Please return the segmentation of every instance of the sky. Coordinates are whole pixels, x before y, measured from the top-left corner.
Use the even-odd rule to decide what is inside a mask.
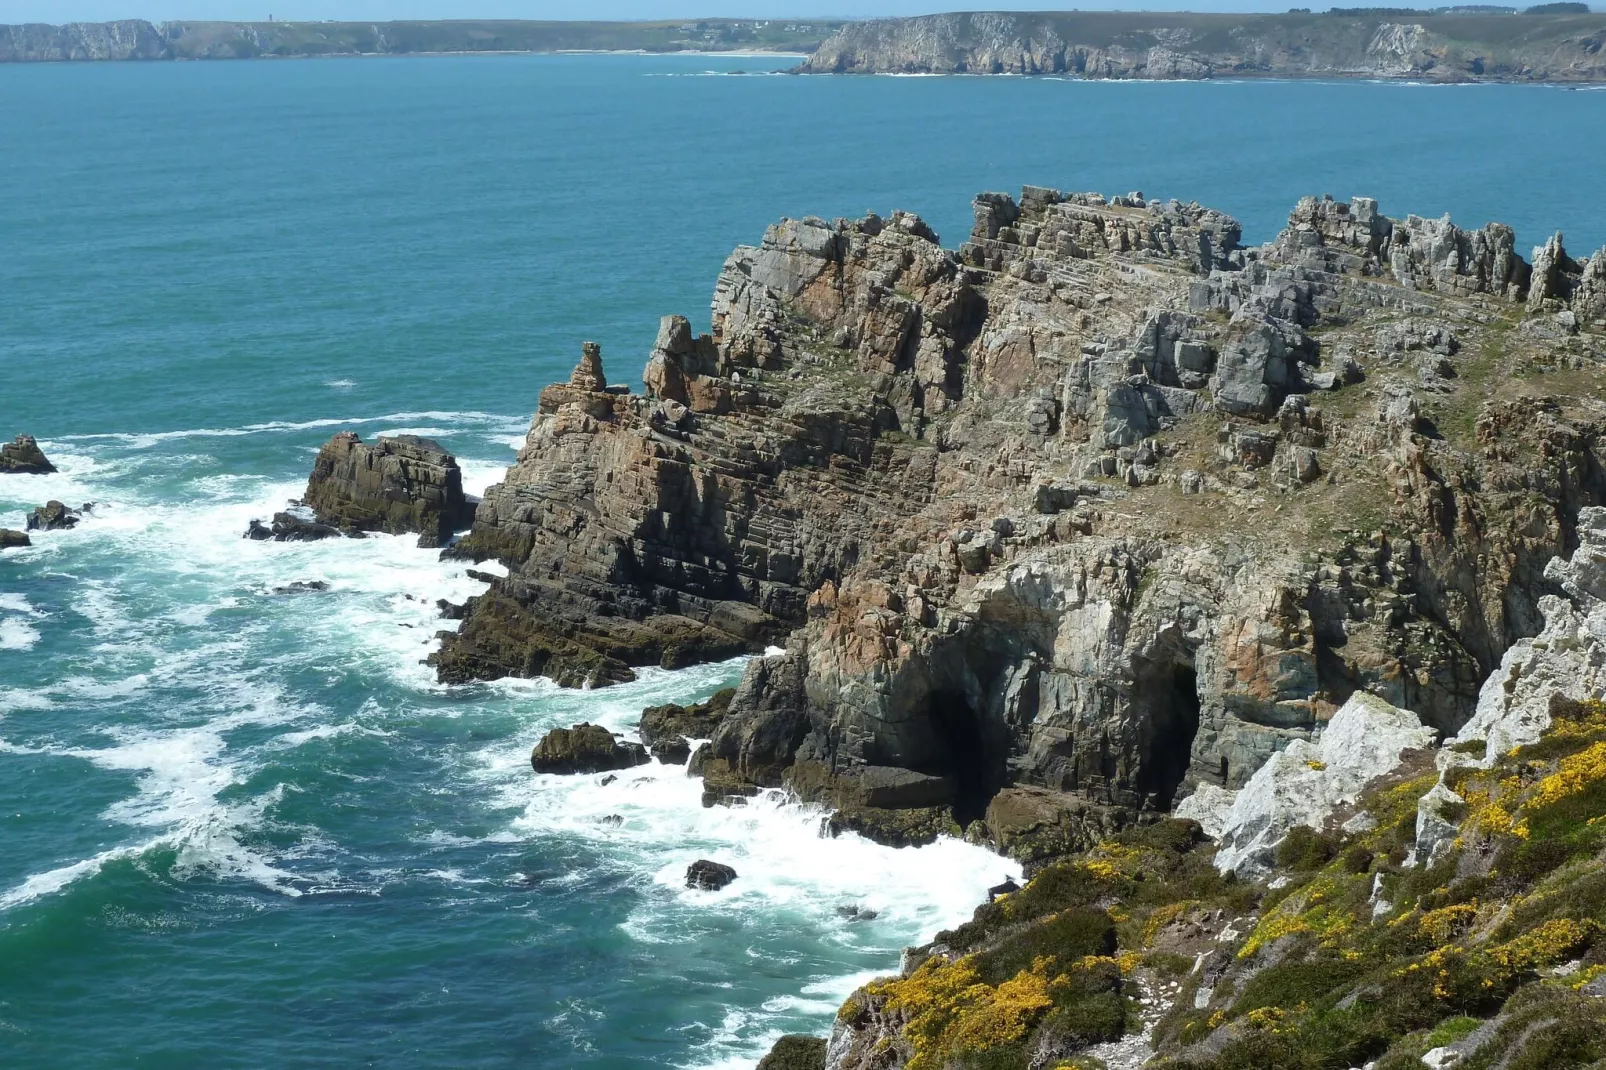
[[[359,20],[470,18],[579,19],[639,19],[705,17],[787,18],[813,16],[863,17],[920,14],[946,10],[1042,10],[1060,7],[1049,0],[1022,3],[992,0],[863,0],[539,0],[0,0],[0,23],[92,21],[139,17],[155,21],[178,19],[263,20],[270,14],[286,20]],[[1146,0],[1134,3],[1082,0],[1072,6],[1088,10],[1119,8],[1207,11],[1284,11],[1293,3],[1322,9],[1330,4],[1298,0]],[[1337,0],[1344,6],[1430,6],[1447,0]],[[1520,4],[1526,0],[1484,0]]]

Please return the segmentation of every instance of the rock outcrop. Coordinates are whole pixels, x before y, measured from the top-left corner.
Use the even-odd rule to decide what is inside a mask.
[[[1389,12],[1377,9],[1341,9],[1319,13],[1296,9],[1285,14],[1263,15],[1154,12],[971,12],[849,22],[828,38],[798,70],[808,73],[1038,74],[1101,79],[1196,79],[1218,77],[1355,77],[1450,81],[1599,81],[1605,78],[1606,18],[1586,12],[1556,13]]]
[[[19,434],[12,442],[0,443],[0,474],[48,474],[57,471],[56,467],[50,462],[31,435]]]
[[[24,532],[8,529],[0,528],[0,549],[20,548],[29,546],[32,544],[29,536]]]
[[[1481,684],[1514,643],[1541,632],[1546,562],[1577,542],[1580,510],[1606,501],[1601,331],[1573,308],[1587,288],[1569,283],[1529,309],[1537,273],[1519,254],[1510,228],[1385,216],[1370,199],[1305,198],[1274,242],[1245,248],[1235,220],[1194,203],[1029,188],[977,197],[971,236],[951,251],[915,216],[786,220],[728,258],[716,285],[709,334],[666,317],[647,361],[644,394],[609,385],[591,348],[569,381],[545,389],[523,450],[450,555],[505,564],[433,659],[444,681],[540,673],[572,686],[628,679],[637,665],[675,666],[782,643],[782,652],[751,661],[707,747],[690,758],[710,803],[778,787],[834,808],[831,827],[907,844],[961,831],[1032,865],[1159,822],[1177,799],[1206,787],[1241,790],[1273,753],[1318,736],[1353,696],[1366,693],[1451,736],[1473,717]]]
[[[535,772],[560,774],[593,773],[629,768],[646,763],[650,760],[642,744],[617,739],[613,733],[603,726],[587,723],[581,723],[569,728],[556,728],[545,734],[532,751],[531,764]]]
[[[706,701],[687,706],[668,704],[644,709],[639,723],[639,736],[654,757],[667,764],[685,764],[691,756],[693,740],[710,739],[723,721],[735,692],[732,688],[727,688],[717,692]]]
[[[454,456],[430,440],[410,435],[380,438],[372,445],[364,444],[355,432],[343,432],[333,437],[319,452],[303,502],[314,511],[317,521],[346,533],[381,532],[393,534],[418,533],[420,547],[441,547],[449,543],[455,532],[471,525],[477,503],[463,492],[461,472]]]
[[[84,510],[75,510],[56,500],[52,500],[28,513],[25,527],[29,531],[71,530],[81,521]]]
[[[736,871],[728,865],[707,860],[699,860],[689,865],[685,881],[686,887],[699,890],[716,891],[727,886],[738,877]]]

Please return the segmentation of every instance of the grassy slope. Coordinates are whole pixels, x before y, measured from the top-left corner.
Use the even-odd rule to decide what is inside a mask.
[[[1373,788],[1361,803],[1377,824],[1364,833],[1300,830],[1283,843],[1273,877],[1253,884],[1220,877],[1209,862],[1214,850],[1190,822],[1170,821],[1122,836],[1040,872],[1024,890],[978,909],[972,922],[937,937],[952,953],[919,959],[906,976],[869,985],[842,1008],[840,1019],[887,1032],[909,1070],[1025,1068],[1039,1052],[1059,1052],[1046,1066],[1090,1066],[1073,1051],[1140,1027],[1135,991],[1172,992],[1171,1011],[1153,1026],[1154,1041],[1168,1070],[1323,1070],[1377,1062],[1377,1070],[1416,1070],[1422,1053],[1478,1032],[1484,1043],[1459,1066],[1562,1070],[1606,1059],[1606,1001],[1582,991],[1606,971],[1606,704],[1564,708],[1544,741],[1504,756],[1492,770],[1452,769],[1446,778],[1468,801],[1453,818],[1462,832],[1449,856],[1429,869],[1407,865],[1419,799],[1438,775],[1420,761]],[[1180,948],[1174,934],[1191,929],[1207,934]]]

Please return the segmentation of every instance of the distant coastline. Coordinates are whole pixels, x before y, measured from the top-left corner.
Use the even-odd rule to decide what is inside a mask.
[[[1340,9],[1316,13],[1298,8],[1282,14],[1155,12],[973,12],[859,21],[719,19],[648,22],[560,22],[477,20],[381,22],[118,22],[0,25],[0,63],[215,60],[219,59],[524,54],[697,54],[798,58],[794,73],[1045,75],[1094,80],[1196,80],[1231,78],[1581,84],[1606,84],[1606,14],[1553,4],[1563,10],[1519,13],[1514,9]]]
[[[842,28],[841,20],[796,20],[706,19],[653,22],[559,22],[474,20],[379,22],[224,22],[126,20],[98,23],[0,25],[0,63],[155,61],[475,54],[600,53],[776,55],[807,60],[825,38]]]
[[[1162,12],[959,13],[845,23],[798,69],[802,73],[1049,75],[1088,79],[1187,80],[1230,78],[1370,79],[1398,81],[1586,84],[1606,82],[1606,13],[1572,10],[1519,14],[1513,9],[1395,9],[1359,8],[1316,13],[1301,8],[1275,15]]]

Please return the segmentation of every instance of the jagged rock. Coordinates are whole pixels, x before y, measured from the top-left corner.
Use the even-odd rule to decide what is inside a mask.
[[[258,519],[251,520],[243,537],[254,541],[307,542],[342,537],[342,532],[338,528],[311,520],[291,512],[279,512],[273,515],[271,526],[265,525]],[[362,537],[360,533],[354,533],[352,537]]]
[[[1218,829],[1217,869],[1249,876],[1269,869],[1273,849],[1297,824],[1319,829],[1342,806],[1354,802],[1367,784],[1399,767],[1403,751],[1431,748],[1437,735],[1413,714],[1359,691],[1336,712],[1315,744],[1296,739],[1261,765],[1243,789],[1233,795],[1229,809],[1221,814],[1224,793],[1211,792],[1177,806],[1176,815],[1197,820],[1203,829]]]
[[[606,727],[588,723],[581,723],[569,728],[557,728],[546,733],[532,751],[531,764],[537,773],[592,773],[629,768],[649,761],[646,749],[638,743],[618,740]]]
[[[1606,417],[1580,397],[1550,393],[1523,369],[1564,361],[1587,379],[1593,322],[1559,342],[1505,329],[1528,281],[1502,230],[1387,218],[1369,201],[1303,200],[1275,242],[1246,250],[1235,222],[1196,204],[1030,188],[977,197],[970,240],[947,252],[916,216],[785,220],[723,265],[707,335],[675,316],[661,322],[641,396],[603,388],[593,368],[544,390],[524,448],[451,555],[505,564],[433,659],[443,681],[542,673],[571,686],[629,679],[635,667],[725,657],[785,641],[785,653],[750,662],[727,714],[689,761],[710,804],[783,786],[836,807],[836,825],[897,839],[959,829],[1032,860],[1150,819],[1202,785],[1241,789],[1271,756],[1318,733],[1343,696],[1370,691],[1445,734],[1458,731],[1477,706],[1479,685],[1515,641],[1539,631],[1544,562],[1566,548],[1577,509],[1606,501]],[[859,769],[903,769],[930,794],[874,803],[856,795]],[[1406,383],[1401,351],[1436,360],[1477,352],[1479,376]],[[1232,419],[1225,441],[1209,442],[1215,412]]]
[[[51,500],[44,505],[36,508],[27,516],[26,527],[28,531],[68,530],[76,526],[82,517],[82,511],[70,509],[58,500]]]
[[[477,504],[463,493],[460,470],[454,457],[433,441],[410,435],[379,438],[374,445],[365,445],[354,431],[336,434],[320,451],[303,500],[314,512],[318,522],[347,532],[418,533],[420,547],[446,546],[455,532],[470,525]]]
[[[1544,569],[1545,578],[1566,592],[1569,598],[1547,596],[1538,603],[1545,622],[1539,635],[1519,640],[1505,652],[1499,666],[1482,685],[1474,713],[1445,749],[1463,763],[1486,765],[1513,748],[1534,743],[1551,724],[1553,705],[1558,700],[1578,702],[1606,698],[1606,508],[1591,507],[1579,511],[1577,529],[1579,544],[1569,559],[1553,558]],[[1484,743],[1480,757],[1469,753],[1467,746],[1479,740]]]
[[[26,533],[13,530],[0,528],[0,549],[19,548],[31,545],[31,540]]]
[[[699,890],[716,891],[724,888],[737,878],[737,872],[730,866],[708,860],[699,860],[689,865],[686,876],[686,887]]]
[[[607,382],[601,359],[601,348],[598,343],[587,341],[582,344],[582,359],[571,374],[569,385],[578,390],[589,392],[602,392],[607,390]]]
[[[0,474],[46,474],[53,473],[58,470],[48,459],[31,435],[20,434],[10,443],[0,443]]]

